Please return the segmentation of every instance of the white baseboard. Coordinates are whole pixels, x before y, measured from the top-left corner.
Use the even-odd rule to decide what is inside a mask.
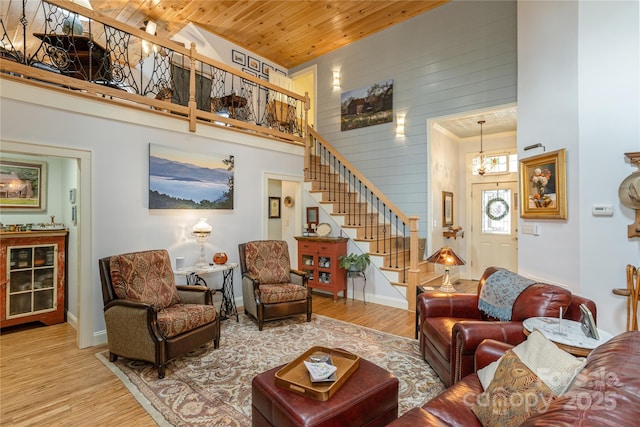
[[[66,315],[67,321],[67,323],[77,331],[78,329],[78,320],[76,316],[71,313],[67,311]]]
[[[95,346],[105,344],[108,342],[107,339],[107,335],[106,330],[104,330],[100,331],[94,332],[93,337],[93,346]]]

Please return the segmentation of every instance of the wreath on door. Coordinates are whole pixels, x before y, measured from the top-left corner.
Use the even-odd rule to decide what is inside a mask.
[[[488,202],[486,206],[485,212],[488,217],[492,220],[497,221],[501,220],[506,217],[509,213],[509,206],[505,200],[499,197],[496,197]]]

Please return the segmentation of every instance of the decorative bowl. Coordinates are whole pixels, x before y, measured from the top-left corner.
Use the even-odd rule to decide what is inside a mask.
[[[227,262],[228,258],[227,254],[223,252],[218,252],[213,255],[213,261],[214,263],[219,265],[224,264]]]

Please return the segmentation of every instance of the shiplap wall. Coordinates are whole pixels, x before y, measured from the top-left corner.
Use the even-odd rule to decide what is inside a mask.
[[[516,26],[516,3],[512,1],[453,1],[443,6],[295,68],[291,73],[317,63],[317,130],[407,214],[421,216],[420,235],[426,235],[427,201],[427,148],[426,119],[515,102],[517,77]],[[395,122],[347,131],[340,131],[340,93],[367,86],[388,79],[394,79],[393,113],[406,114],[404,137],[395,137]],[[340,70],[341,87],[337,89],[332,87],[333,70]]]

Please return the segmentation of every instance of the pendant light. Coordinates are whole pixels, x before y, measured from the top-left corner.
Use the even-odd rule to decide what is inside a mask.
[[[484,120],[480,120],[477,122],[480,126],[480,150],[477,157],[476,156],[477,162],[477,166],[478,167],[474,168],[478,175],[483,176],[488,170],[492,168],[491,162],[486,156],[483,149],[483,125],[487,122]]]

